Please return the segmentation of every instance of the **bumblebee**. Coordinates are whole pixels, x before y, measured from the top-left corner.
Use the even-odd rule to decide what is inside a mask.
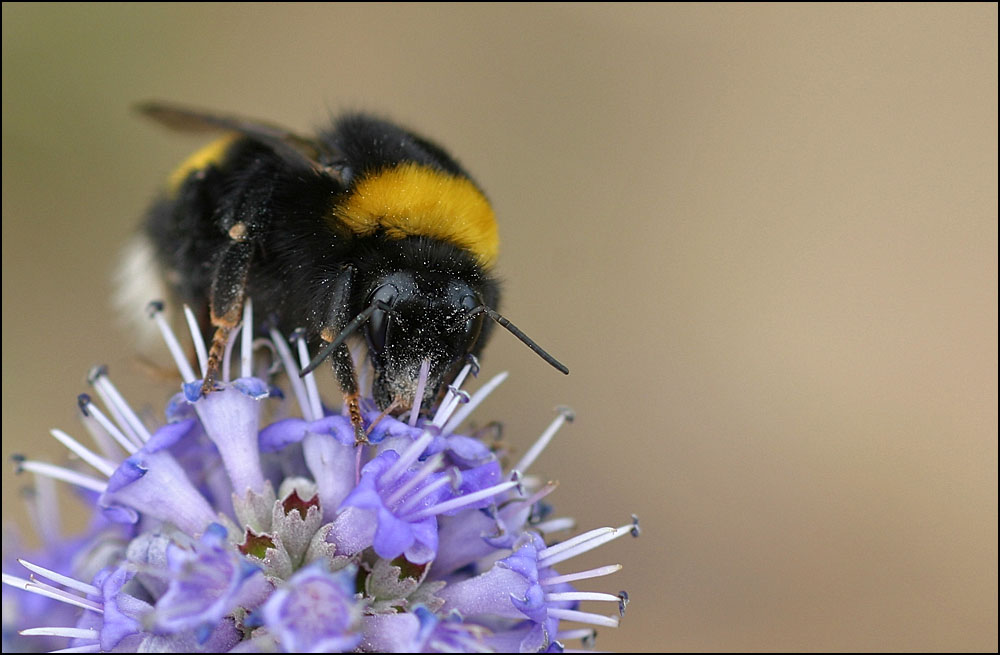
[[[345,114],[315,137],[305,137],[266,122],[148,102],[138,108],[143,114],[176,131],[220,133],[220,137],[191,156],[171,175],[165,192],[152,206],[144,222],[139,250],[145,249],[176,299],[193,307],[211,341],[202,394],[213,392],[229,335],[239,323],[245,300],[252,296],[257,316],[270,318],[285,334],[300,327],[316,355],[302,375],[329,359],[359,440],[363,435],[358,376],[347,342],[363,338],[373,371],[372,394],[380,410],[398,413],[412,408],[422,367],[429,369],[420,406],[428,409],[469,355],[479,355],[495,322],[505,328],[563,374],[569,370],[497,312],[501,289],[491,271],[497,257],[498,235],[494,212],[481,188],[444,148],[404,128],[365,114]]]

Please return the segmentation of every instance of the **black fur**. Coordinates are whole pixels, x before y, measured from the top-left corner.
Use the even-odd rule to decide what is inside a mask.
[[[483,304],[496,310],[500,294],[498,282],[465,249],[437,239],[422,237],[391,239],[382,234],[361,237],[338,225],[332,210],[351,193],[353,182],[367,174],[409,161],[468,178],[464,170],[442,148],[390,123],[362,115],[349,115],[336,122],[333,129],[318,138],[325,150],[335,154],[341,177],[290,164],[283,155],[251,136],[233,143],[220,163],[190,173],[180,187],[153,204],[145,225],[170,284],[180,300],[196,309],[207,335],[211,335],[210,310],[219,315],[245,297],[252,297],[259,322],[273,317],[284,334],[303,326],[314,353],[322,346],[321,331],[337,333],[371,303],[372,294],[395,274],[406,273],[404,289],[390,317],[396,338],[380,352],[372,352],[376,403],[384,409],[408,383],[425,357],[433,363],[424,407],[439,393],[446,378],[470,353],[480,353],[493,323],[487,320],[480,335],[455,326],[461,309]],[[353,372],[344,371],[343,351],[333,365],[342,388],[349,394]],[[242,240],[232,238],[233,226],[246,232]]]

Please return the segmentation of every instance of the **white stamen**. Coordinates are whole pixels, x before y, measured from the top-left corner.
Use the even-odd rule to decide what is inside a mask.
[[[608,565],[580,572],[555,576],[546,577],[539,580],[539,584],[543,586],[550,586],[609,575],[617,572],[622,569],[622,565],[618,564]]]
[[[317,420],[323,417],[322,405],[318,391],[316,379],[314,375],[310,374],[305,377],[305,384],[310,405],[314,418],[313,420]],[[309,364],[310,360],[308,351],[304,335],[297,340],[297,344],[301,368],[304,369]]]
[[[511,503],[508,507],[521,509],[525,506],[529,506],[539,501],[554,491],[558,487],[559,483],[556,481],[548,481],[545,485],[530,496],[526,498],[520,499],[515,503]],[[522,483],[525,483],[525,479],[522,477]],[[507,506],[503,509],[506,510]]]
[[[43,462],[28,460],[17,463],[19,468],[25,470],[57,479],[94,491],[98,493],[103,493],[106,489],[107,483],[103,481],[67,469]]]
[[[449,387],[446,395],[434,417],[432,424],[440,429],[449,418],[462,401],[463,393],[468,400],[469,396],[456,387]]]
[[[135,443],[145,443],[151,438],[151,434],[105,373],[94,379],[94,386],[104,403],[111,411],[122,430],[127,433]]]
[[[541,522],[533,526],[535,530],[544,534],[548,534],[565,530],[573,529],[576,525],[576,521],[571,517],[562,517],[547,521]]]
[[[36,531],[44,544],[51,545],[61,543],[64,538],[60,532],[61,516],[55,481],[50,477],[36,475],[34,487],[35,493],[31,499],[34,506],[34,511],[29,513]]]
[[[26,636],[43,636],[62,637],[82,639],[99,639],[100,633],[96,629],[61,627],[56,627],[44,627],[30,628],[19,631],[19,634]]]
[[[615,529],[607,528],[603,529],[611,532],[595,536],[569,549],[546,553],[565,545],[561,544],[539,552],[539,567],[549,567],[593,549],[618,538],[634,532],[634,524],[628,524]],[[589,534],[597,532],[592,530]]]
[[[421,364],[418,376],[418,381],[414,399],[412,403],[411,413],[409,423],[409,427],[415,427],[419,416],[419,411],[423,400],[424,392],[429,372],[430,364],[430,360],[425,358]]]
[[[193,337],[193,341],[202,377],[207,373],[207,361],[208,357],[206,348],[203,340],[201,334],[197,319],[189,306],[185,304],[183,309],[189,330]]]
[[[406,448],[397,461],[387,470],[382,475],[378,480],[382,485],[387,486],[407,468],[416,461],[433,439],[429,431],[425,430],[410,446]]]
[[[438,453],[427,460],[418,472],[385,500],[385,504],[390,507],[394,505],[435,471],[440,465],[444,458],[444,453]]]
[[[255,352],[263,348],[269,351],[270,365],[266,367],[262,366],[258,368],[259,372],[255,374],[258,377],[266,380],[280,371],[282,365],[274,345],[271,340],[265,337],[258,337],[253,340],[252,347]]]
[[[244,305],[243,323],[244,329],[242,334],[241,347],[241,377],[247,378],[253,376],[252,365],[253,343],[253,313],[252,300],[247,298]]]
[[[427,508],[416,513],[410,517],[411,521],[419,520],[431,516],[454,510],[479,501],[502,493],[520,484],[520,480],[514,480],[503,483],[469,494],[452,499]]]
[[[116,467],[91,451],[67,434],[57,429],[52,429],[49,433],[70,450],[98,471],[108,477],[112,475]]]
[[[92,402],[85,403],[85,411],[94,418],[97,423],[121,445],[130,454],[134,453],[144,444],[132,440],[123,432]]]
[[[100,595],[101,593],[100,589],[95,586],[85,583],[74,578],[63,575],[46,568],[22,559],[17,559],[19,563],[30,571],[36,574],[49,579],[57,583],[87,594]]]
[[[448,476],[444,476],[432,482],[421,489],[393,512],[398,516],[402,516],[406,515],[430,495],[442,487],[447,485],[452,479]]]
[[[600,592],[586,592],[576,591],[574,592],[560,592],[548,593],[544,594],[545,600],[554,602],[571,601],[608,601],[620,603],[621,599],[619,596]]]
[[[490,380],[475,392],[471,397],[468,403],[464,404],[452,417],[443,428],[443,434],[449,434],[462,424],[471,413],[489,394],[507,378],[509,372],[501,372]]]
[[[189,383],[197,379],[194,371],[184,354],[182,349],[176,337],[162,314],[162,311],[154,311],[152,317],[156,321],[157,325],[181,375],[184,382]],[[200,334],[196,334],[192,331],[192,337],[196,340],[201,338]]]
[[[103,614],[103,608],[98,604],[92,601],[73,595],[40,582],[27,580],[6,574],[2,574],[2,582],[29,592],[54,599],[59,601]]]
[[[460,389],[463,382],[474,365],[470,362],[465,364],[451,385],[454,388],[449,390],[445,398],[440,405],[433,418],[432,423],[439,427],[443,425],[459,402],[460,397],[454,390]]]
[[[100,425],[93,417],[81,412],[80,419],[88,433],[99,449],[102,455],[110,461],[120,461],[123,457],[123,447],[114,440]],[[135,447],[130,444],[131,452],[135,452]]]
[[[372,397],[372,392],[371,388],[373,367],[363,365],[356,368],[359,394],[363,397]],[[346,341],[352,362],[362,362],[369,357],[367,342],[363,339],[353,339],[355,340]]]
[[[231,370],[232,352],[237,339],[242,332],[243,325],[242,323],[234,328],[229,334],[224,352],[222,364],[222,379],[225,384],[231,382]]]
[[[527,498],[520,498],[513,502],[508,503],[500,510],[500,514],[505,520],[509,520],[520,512],[534,504],[554,491],[558,486],[558,482],[554,481],[548,481],[544,486]],[[523,478],[521,479],[522,485],[528,485]]]
[[[275,328],[271,328],[270,335],[273,343],[277,349],[280,358],[284,365],[287,375],[299,404],[302,415],[308,422],[320,418],[314,416],[308,403],[305,385],[298,373],[300,369],[296,365],[291,351],[284,337]],[[307,377],[313,376],[311,372]]]
[[[554,639],[561,640],[573,640],[577,639],[586,640],[592,640],[595,636],[595,631],[590,628],[582,628],[578,629],[557,632]]]
[[[571,416],[567,411],[560,411],[560,414],[552,422],[535,443],[521,459],[514,468],[524,474],[545,448],[559,429]]]
[[[24,590],[27,590],[27,585],[31,584],[30,581],[19,577],[4,573],[0,574],[0,581],[5,584]]]
[[[594,529],[576,536],[570,539],[539,551],[538,555],[539,559],[555,555],[568,549],[590,540],[613,532],[615,528],[607,527]]]
[[[606,627],[618,627],[620,620],[616,617],[611,617],[598,614],[574,610],[553,608],[548,610],[548,614],[549,618],[553,618],[584,623]]]
[[[474,363],[472,362],[467,362],[456,377],[452,384],[456,388],[461,388],[462,385],[469,372],[473,369]]]

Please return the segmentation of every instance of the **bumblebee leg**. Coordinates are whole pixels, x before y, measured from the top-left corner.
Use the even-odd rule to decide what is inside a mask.
[[[367,442],[367,435],[363,425],[363,421],[360,406],[360,396],[355,368],[347,344],[341,344],[334,352],[331,358],[333,371],[344,396],[344,402],[355,433],[356,446]]]
[[[233,240],[223,252],[216,266],[210,297],[211,323],[215,329],[208,353],[207,369],[201,390],[202,395],[212,392],[219,373],[229,335],[241,320],[252,250],[251,243],[243,239]]]
[[[356,444],[367,443],[360,406],[360,395],[357,374],[347,343],[343,343],[331,354],[330,359],[334,375],[344,396],[344,400],[355,434]],[[319,335],[322,340],[328,344],[334,341],[349,322],[348,310],[354,270],[352,266],[347,266],[337,275],[327,302],[327,318]]]

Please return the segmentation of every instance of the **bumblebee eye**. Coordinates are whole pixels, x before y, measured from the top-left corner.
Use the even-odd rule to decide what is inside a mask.
[[[467,351],[471,352],[476,344],[480,335],[482,328],[484,319],[483,314],[479,314],[468,321],[467,320],[466,330],[468,341]]]
[[[387,342],[391,320],[391,315],[380,307],[372,312],[366,327],[366,335],[370,348],[375,352],[381,354],[384,350]],[[378,288],[372,295],[370,299],[371,304],[383,302],[391,306],[398,294],[398,290],[393,284],[387,284]]]
[[[478,340],[482,327],[484,318],[482,312],[466,320],[465,327],[467,351],[471,352]],[[477,298],[471,295],[467,295],[462,298],[462,307],[467,313],[470,312],[480,305]]]
[[[380,353],[384,350],[389,321],[389,318],[384,311],[380,309],[376,309],[373,313],[369,321],[367,328],[367,333],[369,344],[374,351]]]

